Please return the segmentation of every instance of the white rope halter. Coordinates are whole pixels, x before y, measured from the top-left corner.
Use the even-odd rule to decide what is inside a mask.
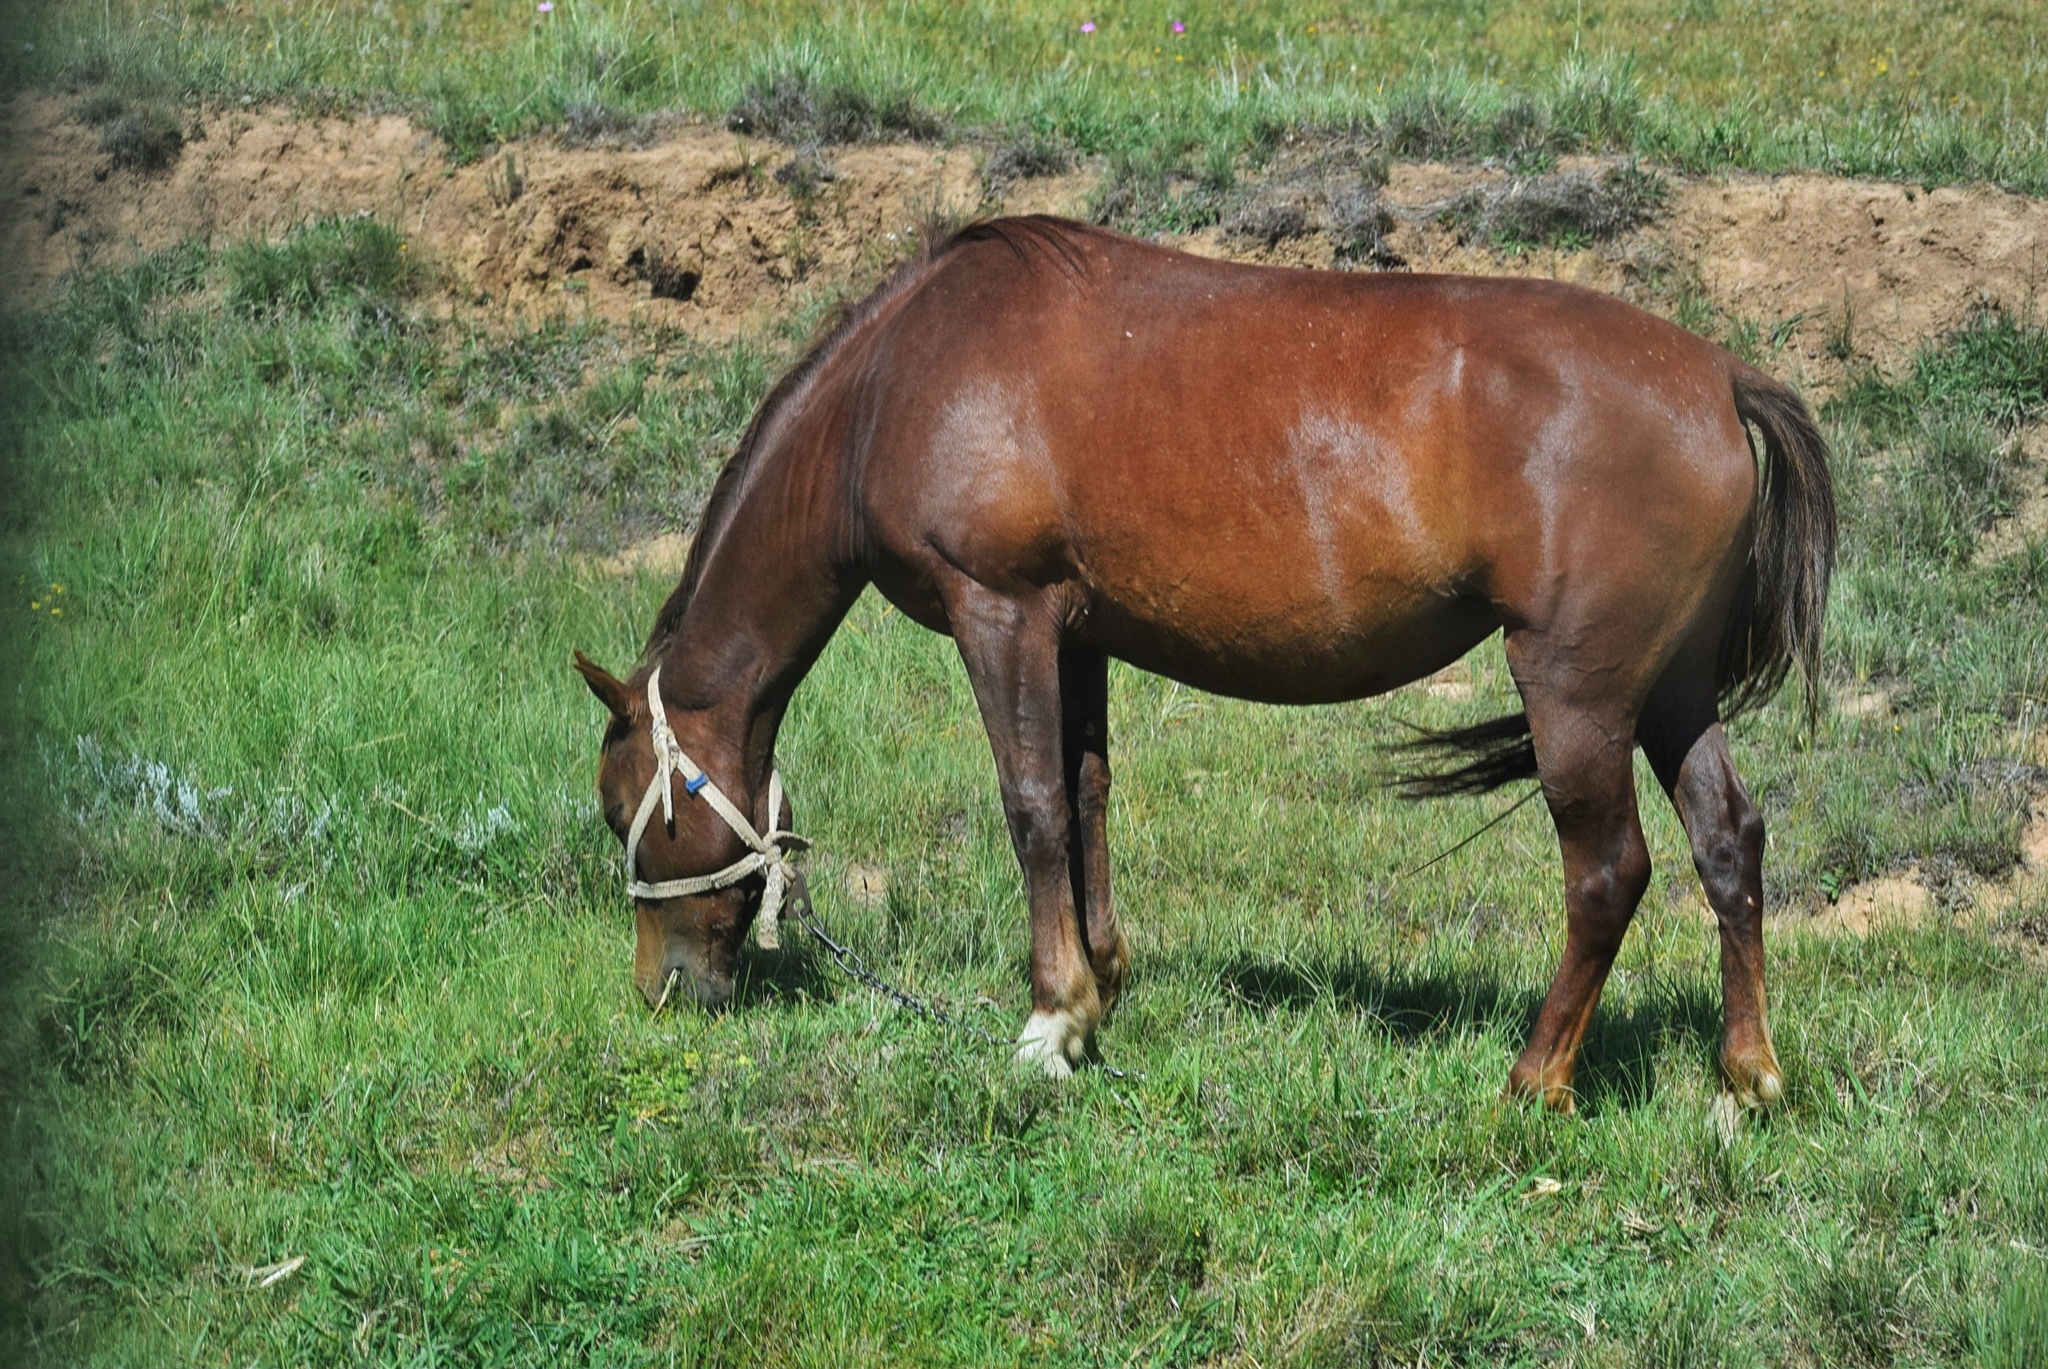
[[[681,749],[669,724],[659,695],[659,666],[648,678],[647,688],[656,771],[635,814],[626,839],[625,858],[629,893],[636,899],[660,900],[697,895],[726,888],[765,870],[766,886],[755,925],[757,945],[770,950],[779,946],[779,917],[786,890],[797,874],[790,860],[792,853],[808,848],[809,841],[790,831],[772,828],[781,811],[783,792],[779,772],[771,770],[768,797],[771,831],[761,835],[745,815]],[[637,848],[659,798],[665,823],[673,821],[672,778],[680,774],[687,794],[702,798],[750,849],[750,853],[716,872],[649,883],[638,877]]]

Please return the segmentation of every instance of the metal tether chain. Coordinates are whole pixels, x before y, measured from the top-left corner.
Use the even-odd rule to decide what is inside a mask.
[[[771,829],[765,837],[682,750],[669,728],[660,694],[658,667],[647,682],[651,737],[658,767],[640,804],[625,842],[627,885],[636,898],[663,899],[723,889],[757,872],[766,874],[757,940],[766,949],[780,944],[774,937],[778,907],[785,897],[798,922],[826,948],[843,973],[910,1012],[1003,1050],[1015,1045],[890,982],[873,969],[858,953],[831,935],[816,914],[805,877],[790,861],[791,853],[810,844],[792,832],[772,828],[781,810],[781,776],[771,771],[768,819]],[[686,794],[705,800],[751,850],[749,855],[712,874],[645,884],[639,877],[636,846],[658,803],[667,819],[673,814],[672,778],[682,775]],[[1479,839],[1541,793],[1539,788],[1528,793],[1441,854],[1394,877],[1395,886],[1422,873]],[[1096,1062],[1094,1068],[1117,1080],[1143,1081],[1143,1072],[1127,1071]],[[680,970],[670,973],[654,1011],[665,1009]]]
[[[792,878],[786,905],[801,926],[826,948],[839,968],[852,979],[915,1014],[1000,1049],[1011,1049],[1016,1044],[985,1030],[892,983],[873,969],[857,952],[831,935],[821,922],[809,897],[807,880],[802,872],[795,872]],[[1501,823],[1542,793],[1537,788],[1516,801],[1457,843],[1424,863],[1396,875],[1393,883],[1398,886],[1452,856]],[[1128,1071],[1097,1062],[1092,1067],[1116,1080],[1142,1082],[1146,1076],[1140,1071]]]
[[[834,938],[822,924],[809,897],[807,882],[800,873],[794,881],[788,901],[789,910],[803,927],[827,949],[841,970],[853,979],[909,1011],[1001,1049],[1013,1049],[1016,1043],[999,1037],[890,982],[872,969],[856,951]],[[1141,1082],[1145,1076],[1140,1072],[1123,1070],[1098,1062],[1092,1067],[1112,1079]]]
[[[786,904],[800,925],[824,946],[843,973],[906,1010],[1000,1049],[1011,1049],[1016,1044],[956,1016],[928,1000],[899,987],[876,972],[855,950],[835,938],[823,925],[809,896],[807,880],[802,872],[794,872]],[[1455,845],[1422,864],[1395,876],[1396,885],[1420,874],[1459,851],[1508,818],[1541,793],[1540,788],[1523,796]],[[1140,1071],[1128,1071],[1097,1062],[1092,1067],[1108,1077],[1122,1081],[1143,1082],[1146,1076]]]

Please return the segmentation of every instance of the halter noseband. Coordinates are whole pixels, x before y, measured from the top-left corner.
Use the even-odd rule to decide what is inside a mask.
[[[649,676],[647,688],[656,771],[640,803],[626,837],[625,854],[628,891],[635,899],[660,900],[697,895],[726,888],[765,870],[766,884],[755,926],[758,945],[772,949],[779,945],[778,920],[787,887],[799,876],[790,861],[791,853],[808,848],[809,841],[790,831],[773,828],[782,807],[783,791],[779,773],[771,768],[768,797],[771,830],[764,836],[679,746],[667,719],[658,688],[659,666]],[[703,799],[751,850],[746,856],[711,874],[653,882],[638,877],[637,849],[659,797],[665,823],[673,821],[673,776],[683,777],[685,793]]]

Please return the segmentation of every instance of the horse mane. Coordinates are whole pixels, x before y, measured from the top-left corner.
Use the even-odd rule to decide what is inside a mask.
[[[728,518],[766,430],[782,411],[808,391],[828,362],[855,333],[926,277],[940,263],[965,246],[985,242],[1000,242],[1028,264],[1035,250],[1071,275],[1082,275],[1086,265],[1078,249],[1078,240],[1098,229],[1045,214],[975,221],[901,265],[875,289],[855,303],[842,303],[823,326],[804,357],[778,380],[759,406],[744,435],[714,481],[691,540],[679,580],[659,610],[642,652],[642,666],[656,661],[679,628],[699,583],[708,547]]]

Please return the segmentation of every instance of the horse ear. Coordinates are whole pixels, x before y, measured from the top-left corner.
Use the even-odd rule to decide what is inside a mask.
[[[624,720],[630,717],[630,692],[626,684],[592,661],[579,650],[574,653],[574,667],[600,702],[607,707],[614,717]]]

